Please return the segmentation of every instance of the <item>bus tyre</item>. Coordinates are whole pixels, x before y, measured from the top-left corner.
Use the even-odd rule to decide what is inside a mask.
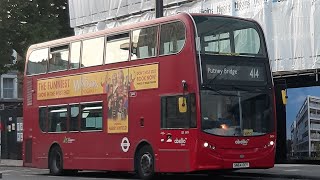
[[[152,149],[150,146],[143,146],[138,152],[137,156],[136,157],[136,164],[137,172],[140,178],[144,180],[149,180],[153,178],[155,173],[154,170],[154,157]]]
[[[54,148],[50,151],[49,158],[49,166],[50,174],[53,175],[62,175],[63,171],[63,157],[62,152],[60,148],[56,146],[57,147],[52,147]]]

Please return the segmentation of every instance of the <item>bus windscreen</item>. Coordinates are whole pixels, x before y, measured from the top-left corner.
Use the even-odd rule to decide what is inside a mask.
[[[197,28],[198,35],[200,39],[201,44],[200,45],[202,54],[211,54],[220,55],[239,56],[264,57],[266,57],[266,49],[264,45],[261,29],[258,28],[257,24],[251,21],[226,17],[216,16],[194,16],[194,18]]]

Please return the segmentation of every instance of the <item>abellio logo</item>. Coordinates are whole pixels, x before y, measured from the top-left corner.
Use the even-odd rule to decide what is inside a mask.
[[[249,140],[250,139],[245,139],[239,140],[238,138],[235,142],[235,144],[238,144],[246,146],[248,144]]]
[[[187,138],[180,138],[179,140],[177,137],[174,141],[175,144],[186,144]]]

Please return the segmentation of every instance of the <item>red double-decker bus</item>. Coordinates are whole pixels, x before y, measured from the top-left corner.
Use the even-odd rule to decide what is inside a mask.
[[[84,170],[136,171],[142,179],[148,179],[158,172],[191,172],[246,168],[270,168],[274,166],[276,130],[274,90],[266,45],[262,29],[255,21],[233,17],[204,14],[181,14],[101,31],[33,45],[28,49],[24,85],[24,143],[23,154],[24,166],[50,169],[50,173],[54,175]]]

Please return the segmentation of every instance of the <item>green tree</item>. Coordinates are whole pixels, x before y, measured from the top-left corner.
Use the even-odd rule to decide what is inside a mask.
[[[73,31],[70,27],[69,23],[68,4],[68,0],[1,0],[0,3],[0,65],[0,74],[6,73],[9,70],[17,69],[22,72],[24,67],[24,60],[13,66],[4,66],[11,60],[12,49],[16,50],[19,55],[24,59],[25,58],[28,47],[32,44],[43,42],[73,35]]]

